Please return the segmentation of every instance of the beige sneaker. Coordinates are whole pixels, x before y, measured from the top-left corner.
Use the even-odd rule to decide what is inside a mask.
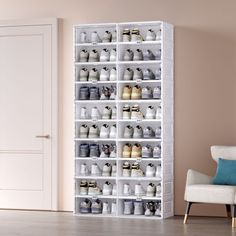
[[[132,146],[131,154],[131,158],[141,158],[142,154],[142,148],[140,144],[136,143]]]
[[[131,156],[132,145],[130,143],[126,143],[123,147],[123,151],[122,154],[123,158],[130,158]]]
[[[122,99],[126,100],[130,100],[131,96],[131,94],[132,88],[128,85],[127,85],[123,87]]]
[[[131,97],[132,100],[141,99],[142,94],[142,90],[140,86],[138,85],[136,85],[132,88]]]

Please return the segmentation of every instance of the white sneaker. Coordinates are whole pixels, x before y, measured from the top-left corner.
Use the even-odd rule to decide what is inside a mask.
[[[97,69],[96,68],[92,68],[89,72],[88,82],[89,81],[98,81],[99,79],[99,73]]]
[[[97,32],[95,31],[94,30],[91,34],[91,42],[93,43],[97,43],[101,42],[101,40]]]
[[[105,106],[102,113],[102,119],[108,119],[106,120],[111,119],[112,110],[109,106]]]
[[[154,177],[155,175],[155,170],[156,172],[155,166],[151,163],[149,163],[146,168],[146,177]]]
[[[111,183],[107,181],[106,181],[103,186],[103,192],[102,190],[103,194],[104,195],[112,195],[112,189],[113,187]]]
[[[112,40],[110,41],[115,42],[117,41],[117,31],[115,29],[112,33]]]
[[[92,107],[91,112],[91,119],[93,120],[97,120],[101,118],[101,115],[97,107],[95,106],[96,107]]]
[[[161,178],[161,164],[158,164],[156,168],[156,176],[157,178]]]
[[[116,149],[116,145],[115,144],[111,144],[111,148],[110,157],[112,158],[116,158],[117,153]]]
[[[89,52],[89,57],[88,62],[98,62],[99,60],[99,54],[97,50],[94,49]]]
[[[102,144],[101,147],[102,145],[101,151],[100,158],[106,158],[110,156],[110,146],[107,144]]]
[[[132,50],[131,49],[127,49],[124,54],[123,60],[126,61],[132,61],[133,59],[134,54]]]
[[[80,41],[78,42],[83,43],[87,43],[87,33],[85,32],[81,32],[80,35]]]
[[[108,68],[107,67],[103,67],[101,70],[100,75],[100,81],[108,81],[109,79],[110,73]]]
[[[117,185],[115,184],[113,184],[112,193],[113,197],[115,195],[117,195]]]
[[[113,119],[113,120],[117,118],[117,108],[115,105],[112,109],[112,112],[111,119]]]
[[[102,176],[107,176],[107,177],[111,176],[111,174],[112,168],[110,163],[105,163],[104,167],[103,165]]]
[[[100,138],[109,138],[110,128],[107,124],[103,124],[101,128],[100,134]]]
[[[82,124],[80,127],[79,132],[79,137],[82,138],[87,138],[88,136],[89,128],[86,124]]]
[[[130,106],[127,104],[126,103],[123,107],[122,112],[122,119],[130,119],[131,111]]]
[[[108,62],[110,58],[110,54],[109,50],[105,48],[105,49],[102,50],[100,56],[100,62]]]
[[[141,184],[135,184],[135,193],[134,191],[135,196],[136,196],[140,197],[144,195],[145,193]]]
[[[111,90],[110,88],[111,93],[109,99],[111,100],[115,100],[116,98],[116,87],[111,86]]]
[[[105,31],[105,32],[103,36],[102,41],[103,43],[107,43],[111,42],[112,35],[110,31]]]
[[[131,169],[131,177],[143,177],[144,175],[143,171],[140,169],[140,167],[139,163],[136,162],[132,164]]]
[[[80,71],[79,76],[79,81],[83,81],[83,82],[88,80],[89,73],[88,69],[84,68],[83,67]]]
[[[125,42],[129,42],[131,39],[131,34],[130,29],[124,29],[122,35],[122,41]]]
[[[133,136],[133,127],[129,125],[127,125],[124,130],[123,138],[132,138]]]
[[[101,176],[102,171],[101,170],[99,166],[98,167],[97,163],[93,163],[91,166],[91,176]]]
[[[101,191],[102,192],[100,188],[101,187],[98,187],[96,182],[95,181],[91,181],[90,183],[89,181],[88,188],[88,195],[92,196],[96,196],[101,195]]]
[[[102,214],[110,214],[111,212],[110,213],[110,208],[108,202],[103,202],[103,205]]]
[[[131,188],[129,184],[127,183],[123,185],[123,195],[125,196],[129,196],[133,193],[131,193]]]
[[[99,138],[99,130],[98,126],[94,124],[95,125],[92,125],[89,129],[89,133],[88,138]]]
[[[84,164],[81,164],[80,169],[80,175],[84,176],[89,175],[89,171],[87,166],[86,163],[82,163]]]
[[[129,81],[133,80],[133,76],[134,72],[131,68],[127,68],[124,73],[123,78],[123,80],[125,80]]]
[[[154,145],[153,152],[153,158],[160,158],[161,156],[161,145],[156,145],[155,147]]]
[[[112,172],[111,176],[115,177],[117,173],[117,167],[115,163],[113,166],[112,164]]]
[[[109,80],[112,81],[116,81],[117,79],[117,72],[115,67],[113,67],[110,71],[110,75]]]
[[[80,119],[88,119],[89,118],[88,114],[87,109],[86,107],[81,107],[80,112]]]
[[[155,197],[156,191],[156,187],[153,183],[149,183],[146,190],[146,196],[149,197]]]
[[[158,106],[157,108],[156,115],[156,119],[161,119],[161,106]]]
[[[116,50],[114,47],[110,52],[110,61],[116,61],[116,54],[117,56]]]
[[[133,80],[137,81],[138,80],[143,80],[143,73],[142,69],[138,68],[137,67],[134,71]]]
[[[111,208],[111,214],[115,215],[116,213],[116,208],[117,210],[116,203],[117,202],[112,202],[112,208],[111,206],[112,210]]]
[[[137,105],[133,105],[131,109],[131,119],[134,120],[142,120],[144,116],[140,109],[139,105],[135,104]]]
[[[110,131],[109,137],[112,138],[116,138],[117,128],[116,129],[116,124],[115,124],[111,126]]]
[[[151,29],[150,28],[147,32],[146,37],[146,41],[155,41],[156,40],[156,36],[155,32]]]
[[[156,205],[155,216],[161,216],[161,203],[157,203]]]
[[[82,195],[87,195],[88,193],[88,184],[86,180],[81,180],[79,190],[79,194]]]
[[[156,197],[160,197],[161,195],[161,184],[159,183],[156,187]]]
[[[131,167],[130,163],[126,161],[126,162],[123,163],[122,170],[122,176],[125,177],[130,177],[131,175]]]
[[[162,39],[161,38],[162,33],[161,29],[159,29],[156,34],[156,39],[157,41]]]
[[[146,110],[145,120],[146,119],[155,119],[155,116],[156,112],[153,106],[148,106]]]

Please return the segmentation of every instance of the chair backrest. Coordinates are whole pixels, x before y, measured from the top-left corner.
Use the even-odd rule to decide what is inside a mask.
[[[218,159],[221,158],[231,160],[236,160],[236,146],[211,146],[211,151],[212,157],[217,163],[218,161]]]

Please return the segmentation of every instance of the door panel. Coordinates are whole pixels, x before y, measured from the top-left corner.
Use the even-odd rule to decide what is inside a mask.
[[[52,207],[52,146],[51,138],[36,138],[37,135],[51,134],[52,120],[51,108],[52,90],[51,86],[52,80],[52,37],[51,26],[47,25],[43,26],[30,26],[0,27],[0,115],[0,208],[37,209],[50,210]]]

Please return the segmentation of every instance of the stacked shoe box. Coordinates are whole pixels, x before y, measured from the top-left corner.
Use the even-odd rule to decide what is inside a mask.
[[[173,81],[173,28],[170,24],[163,22],[141,22],[139,23],[131,23],[88,25],[75,26],[75,149],[75,214],[82,215],[93,215],[157,219],[166,218],[173,215]]]

